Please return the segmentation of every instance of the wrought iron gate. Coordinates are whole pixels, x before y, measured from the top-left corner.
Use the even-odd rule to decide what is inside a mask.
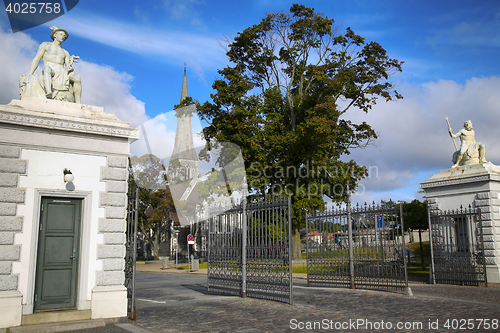
[[[126,245],[125,266],[125,282],[124,284],[127,289],[127,298],[128,302],[127,307],[127,317],[131,319],[136,319],[135,302],[135,279],[136,259],[137,237],[137,231],[138,215],[137,211],[139,196],[139,190],[135,183],[129,179],[128,192],[127,220],[126,223]]]
[[[290,257],[291,231],[291,198],[273,199],[248,203],[244,200],[240,205],[215,216],[209,219],[208,272],[208,290],[246,297],[252,297],[284,302],[292,304],[292,269]]]
[[[406,255],[403,232],[402,205],[389,202],[383,202],[379,205],[371,205],[358,206],[352,210],[348,201],[347,207],[343,209],[332,210],[306,215],[306,242],[308,286],[341,287],[351,288],[404,290],[408,291],[408,287],[405,255]]]
[[[429,211],[429,219],[432,262],[432,278],[435,283],[477,286],[482,285],[487,285],[484,250],[482,225],[480,211],[470,207],[466,209],[460,207],[460,209],[446,212],[440,211]]]

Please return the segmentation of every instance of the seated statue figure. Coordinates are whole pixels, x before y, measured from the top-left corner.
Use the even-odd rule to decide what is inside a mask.
[[[468,119],[464,124],[464,128],[455,134],[449,128],[449,133],[452,138],[460,137],[461,143],[460,149],[455,152],[453,156],[453,167],[457,167],[462,165],[466,165],[478,163],[488,163],[485,159],[485,145],[475,141],[475,133],[472,126],[472,122]]]
[[[73,63],[80,57],[71,55],[61,47],[61,43],[67,39],[68,33],[63,29],[53,26],[49,27],[54,31],[50,34],[53,42],[43,42],[39,47],[36,55],[31,64],[29,74],[20,76],[20,95],[37,97],[77,103],[81,103],[81,81],[79,76],[74,72]],[[43,67],[41,76],[33,74],[39,65],[40,60],[43,60]]]

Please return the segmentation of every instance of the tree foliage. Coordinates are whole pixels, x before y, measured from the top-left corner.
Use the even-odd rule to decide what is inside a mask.
[[[231,64],[218,72],[222,76],[213,83],[212,101],[198,106],[199,114],[211,125],[204,129],[204,135],[209,141],[230,142],[238,144],[242,151],[250,193],[259,196],[286,192],[293,195],[293,212],[295,229],[304,221],[304,212],[324,207],[323,194],[335,201],[345,200],[345,185],[350,184],[351,189],[355,189],[357,182],[367,175],[367,169],[352,160],[342,160],[353,148],[364,146],[377,137],[371,126],[364,122],[358,124],[349,120],[346,113],[352,107],[368,112],[379,97],[387,101],[401,97],[389,81],[390,75],[401,70],[401,62],[388,57],[385,50],[376,42],[367,42],[348,27],[341,35],[332,20],[306,6],[293,4],[288,12],[280,12],[267,15],[260,23],[246,29],[228,43],[227,54]]]
[[[129,168],[131,180],[139,189],[138,226],[142,235],[153,245],[153,257],[158,260],[159,247],[159,243],[167,239],[170,231],[170,227],[173,222],[175,211],[173,199],[166,181],[165,169],[159,158],[151,154],[146,154],[140,157],[134,156],[130,158],[130,163]]]
[[[427,202],[425,201],[422,202],[415,198],[411,203],[403,202],[404,222],[405,229],[418,230],[428,230]]]

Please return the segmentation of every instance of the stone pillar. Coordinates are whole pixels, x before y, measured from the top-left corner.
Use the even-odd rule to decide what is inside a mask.
[[[121,313],[123,317],[127,315],[127,293],[124,283],[125,254],[126,208],[127,202],[128,158],[120,156],[107,156],[107,167],[101,167],[101,180],[106,183],[106,192],[100,192],[100,206],[105,208],[105,218],[99,220],[99,233],[103,234],[104,238],[104,244],[98,246],[98,259],[102,260],[102,271],[98,271],[96,285],[92,291],[92,318],[97,318],[116,317],[116,313]]]
[[[20,160],[20,148],[4,145],[0,145],[0,309],[1,317],[5,318],[0,320],[0,327],[17,326],[21,324],[22,304],[22,295],[18,290],[18,275],[12,273],[12,264],[20,260],[20,251],[21,245],[15,243],[15,233],[22,232],[23,224],[23,218],[17,216],[17,204],[23,204],[25,200],[25,194],[24,189],[18,188],[18,176],[26,172],[26,161]]]
[[[466,208],[471,207],[480,209],[483,228],[484,244],[487,280],[489,285],[500,286],[500,201],[499,197],[500,189],[500,167],[489,163],[483,164],[475,164],[442,170],[440,173],[433,176],[419,186],[425,191],[429,209],[432,210],[457,210],[461,207]]]

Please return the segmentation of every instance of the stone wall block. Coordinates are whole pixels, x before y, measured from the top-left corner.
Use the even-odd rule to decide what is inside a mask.
[[[124,272],[122,271],[99,271],[97,272],[96,273],[96,284],[99,286],[124,285]]]
[[[106,271],[123,271],[123,270],[125,266],[125,260],[123,259],[104,259],[103,262],[103,270]]]
[[[0,232],[0,245],[13,245],[14,243],[14,239],[15,233],[13,232]]]
[[[475,200],[475,206],[478,207],[486,206],[490,206],[490,199],[482,199],[480,200]]]
[[[495,242],[495,237],[496,239],[495,235],[483,235],[483,238],[484,242]]]
[[[491,257],[485,257],[485,263],[488,265],[494,265],[496,262],[495,258]]]
[[[23,217],[11,216],[0,216],[0,231],[22,231]]]
[[[18,174],[10,173],[0,173],[0,187],[17,187],[18,179]]]
[[[101,192],[100,195],[100,205],[103,206],[125,207],[127,198],[126,194],[122,193],[105,193]]]
[[[8,146],[2,145],[0,145],[0,158],[19,158],[21,153],[21,149],[17,147]]]
[[[105,207],[106,218],[111,219],[125,219],[126,217],[126,208],[124,207]]]
[[[489,227],[484,225],[489,222],[483,222],[483,235],[494,235],[495,233],[495,231],[493,227]]]
[[[491,221],[493,218],[493,214],[491,213],[482,213],[481,215],[481,219],[483,223],[483,226],[485,221]]]
[[[19,261],[20,257],[20,245],[0,245],[0,261]]]
[[[25,197],[25,190],[21,188],[1,188],[0,191],[0,203],[24,203]]]
[[[430,210],[438,210],[439,208],[439,204],[437,203],[430,203],[432,204],[428,204],[429,211]]]
[[[12,270],[12,262],[4,261],[0,261],[0,275],[7,275],[11,274]]]
[[[487,213],[499,213],[500,211],[500,207],[496,206],[481,206],[483,207],[478,207],[482,214]]]
[[[5,173],[13,173],[24,174],[26,171],[26,161],[22,160],[6,158],[0,158],[0,172]]]
[[[125,256],[125,246],[123,245],[99,245],[98,248],[98,259],[117,258],[121,258],[122,260]]]
[[[0,275],[0,291],[4,291],[17,290],[18,286],[18,276],[16,275]]]
[[[105,167],[101,167],[101,181],[110,180],[126,181],[128,178],[128,170],[125,168],[117,168]]]
[[[477,199],[498,199],[499,197],[499,192],[495,191],[491,191],[487,192],[482,192],[477,194]]]
[[[487,250],[495,250],[495,246],[494,242],[485,241],[483,245],[484,245],[484,249]]]
[[[490,197],[490,193],[488,192],[482,192],[477,194],[477,199],[481,200],[484,199],[489,199]]]
[[[113,181],[110,180],[106,181],[106,191],[109,193],[127,193],[128,189],[128,185],[127,182],[123,181]]]
[[[108,156],[107,158],[108,166],[110,167],[123,168],[127,168],[128,166],[128,157],[124,156]]]
[[[0,203],[0,216],[15,216],[17,212],[17,204],[13,203]]]
[[[123,233],[108,233],[104,234],[104,243],[107,245],[121,245],[125,244],[125,234]]]
[[[485,257],[495,257],[495,250],[485,250],[484,253],[485,253]]]
[[[124,233],[126,230],[126,221],[123,219],[99,219],[99,232],[102,233]]]

